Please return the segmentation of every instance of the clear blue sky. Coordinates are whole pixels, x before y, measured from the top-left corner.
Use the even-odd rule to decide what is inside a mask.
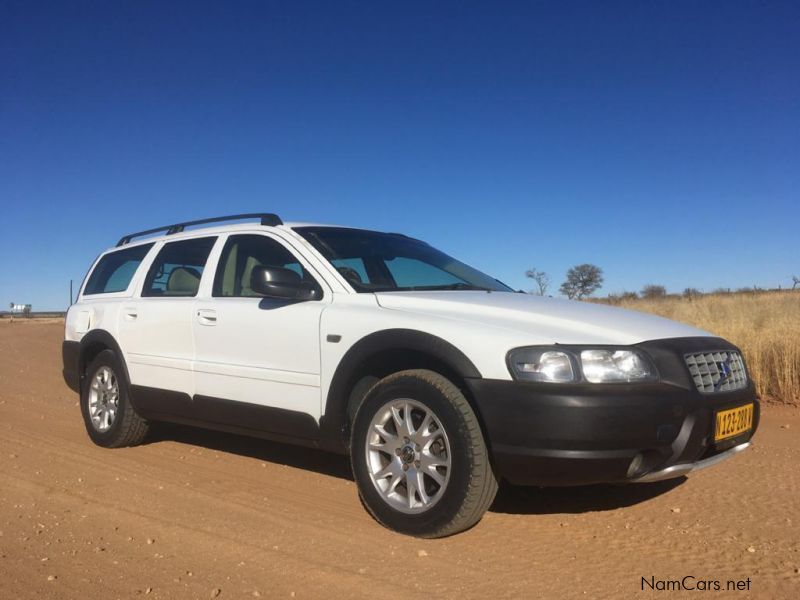
[[[517,287],[532,287],[523,272],[532,265],[551,273],[555,289],[569,266],[594,262],[606,271],[605,294],[659,282],[675,292],[687,287],[787,286],[800,269],[800,7],[797,2],[280,2],[1,2],[0,20],[0,309],[11,301],[32,303],[37,310],[65,308],[70,277],[79,282],[91,260],[125,233],[180,220],[246,211],[275,211],[288,220],[329,222],[404,232],[421,238]]]

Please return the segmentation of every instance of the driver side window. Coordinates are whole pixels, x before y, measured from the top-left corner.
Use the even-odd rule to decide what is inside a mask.
[[[231,235],[226,242],[221,254],[216,273],[213,289],[213,297],[262,297],[251,289],[251,279],[254,269],[259,266],[278,267],[292,270],[298,273],[304,281],[315,281],[294,255],[282,245],[269,237],[253,234]]]

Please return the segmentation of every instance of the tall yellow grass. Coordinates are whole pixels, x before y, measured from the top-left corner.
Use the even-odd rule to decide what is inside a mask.
[[[622,307],[656,314],[701,328],[731,341],[742,349],[751,375],[755,381],[759,396],[765,399],[790,404],[797,404],[800,400],[800,291],[787,292],[745,292],[732,294],[708,295],[690,298],[637,299],[623,300],[615,304]]]

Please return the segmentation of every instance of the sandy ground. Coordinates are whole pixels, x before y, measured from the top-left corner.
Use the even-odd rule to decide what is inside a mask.
[[[281,597],[310,598],[505,597],[582,598],[669,596],[698,597],[698,593],[659,593],[642,587],[642,577],[664,580],[693,576],[699,580],[749,580],[750,591],[737,592],[736,597],[800,598],[800,410],[767,406],[755,448],[716,468],[673,483],[542,490],[503,486],[495,504],[477,528],[445,540],[425,541],[397,535],[378,526],[361,507],[344,458],[283,445],[179,427],[165,427],[145,446],[118,450],[96,448],[85,435],[75,395],[61,382],[60,322],[1,324],[0,330],[0,598],[223,598]],[[723,591],[710,596],[731,597]]]

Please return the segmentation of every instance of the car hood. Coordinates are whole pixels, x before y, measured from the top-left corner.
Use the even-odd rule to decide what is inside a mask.
[[[423,292],[383,292],[375,294],[378,304],[385,308],[468,322],[478,325],[511,330],[530,338],[530,344],[550,343],[573,344],[631,344],[654,339],[712,335],[702,330],[657,316],[594,303],[541,297],[520,293],[473,291],[427,291]]]

